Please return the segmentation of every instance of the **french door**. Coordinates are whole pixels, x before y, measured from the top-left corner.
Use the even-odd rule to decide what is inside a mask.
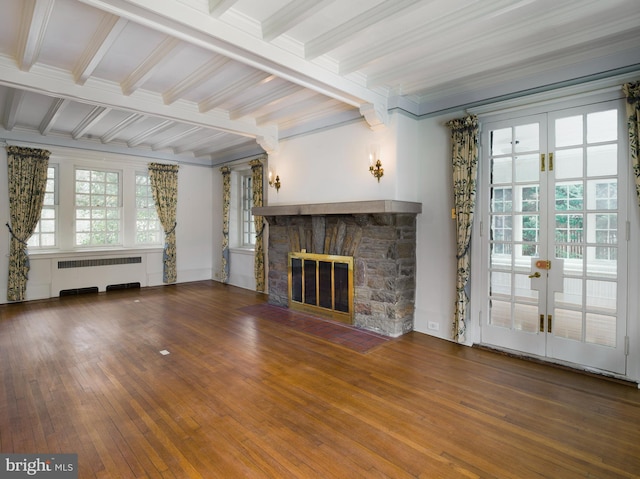
[[[622,374],[626,372],[625,339],[627,320],[626,309],[627,227],[626,214],[628,178],[621,102],[613,101],[567,110],[484,124],[482,133],[484,202],[482,243],[486,300],[481,316],[481,339],[483,343],[548,358]]]

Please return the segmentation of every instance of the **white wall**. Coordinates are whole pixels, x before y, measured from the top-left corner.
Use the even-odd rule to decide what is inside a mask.
[[[451,218],[453,203],[450,136],[450,131],[444,124],[451,118],[463,117],[461,113],[442,117],[428,118],[419,122],[418,149],[421,155],[417,177],[420,183],[419,200],[422,204],[422,214],[417,217],[417,274],[415,330],[447,339],[451,339],[455,297],[456,271],[456,251],[455,222]]]
[[[178,282],[212,279],[212,252],[213,220],[209,213],[212,202],[212,168],[198,166],[181,165],[179,171],[177,226],[176,230]],[[27,299],[38,299],[58,295],[60,289],[80,287],[97,285],[102,288],[104,281],[118,282],[118,274],[113,267],[78,268],[73,270],[75,274],[65,283],[65,275],[54,276],[53,266],[58,259],[71,259],[75,257],[108,257],[124,252],[128,254],[135,251],[143,256],[142,270],[123,276],[122,282],[130,282],[129,278],[141,279],[141,286],[162,284],[162,251],[159,245],[155,248],[132,249],[110,248],[96,254],[82,253],[74,254],[58,249],[49,251],[43,255],[31,254],[32,267],[27,287]],[[86,161],[106,167],[141,170],[145,168],[150,160],[141,158],[51,147],[51,161],[72,168],[76,161]],[[0,221],[3,225],[9,221],[7,174],[7,157],[5,148],[0,148]],[[9,238],[8,230],[3,226],[4,232],[0,232],[0,303],[6,303]],[[60,220],[58,228],[73,228],[73,224]],[[127,265],[122,271],[133,269]],[[60,192],[61,196],[72,193]],[[98,273],[101,278],[94,278]]]

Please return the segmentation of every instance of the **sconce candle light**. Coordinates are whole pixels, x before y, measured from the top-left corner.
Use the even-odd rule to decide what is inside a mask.
[[[377,147],[372,147],[369,156],[370,165],[369,168],[370,173],[376,178],[379,183],[381,178],[384,174],[384,170],[382,167],[381,160],[377,156]],[[375,159],[375,164],[373,163]]]
[[[278,193],[281,186],[281,181],[280,183],[279,175],[276,175],[275,180],[272,178],[273,174],[270,170],[269,173],[269,178],[268,183],[270,187],[274,187]]]

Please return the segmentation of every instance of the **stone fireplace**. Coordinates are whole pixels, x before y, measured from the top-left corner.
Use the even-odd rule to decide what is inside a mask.
[[[285,307],[289,305],[289,253],[295,252],[353,257],[353,326],[393,337],[397,337],[413,329],[416,274],[416,215],[422,212],[420,203],[385,200],[374,201],[257,207],[253,209],[254,215],[262,215],[269,224],[268,249],[268,283],[269,303]]]

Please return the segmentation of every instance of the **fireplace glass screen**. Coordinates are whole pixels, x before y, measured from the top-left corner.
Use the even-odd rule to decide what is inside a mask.
[[[343,256],[302,253],[289,253],[289,307],[323,314],[344,322],[352,323],[353,283],[353,258]]]

